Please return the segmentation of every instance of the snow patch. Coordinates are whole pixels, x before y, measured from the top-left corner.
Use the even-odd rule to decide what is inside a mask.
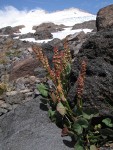
[[[26,41],[40,43],[44,43],[42,42],[46,43],[54,39],[54,38],[58,38],[62,40],[63,39],[68,35],[76,33],[82,31],[86,32],[85,33],[93,31],[90,29],[84,29],[70,30],[73,28],[70,27],[68,28],[64,28],[64,30],[62,31],[60,31],[56,33],[52,33],[53,35],[53,39],[41,40],[36,40],[33,38],[29,38],[21,39],[22,41]]]

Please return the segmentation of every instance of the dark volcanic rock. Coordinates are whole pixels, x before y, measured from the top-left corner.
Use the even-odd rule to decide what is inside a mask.
[[[45,55],[48,57],[50,65],[52,66],[52,60],[54,51],[54,47],[57,47],[59,51],[63,50],[64,49],[63,45],[63,41],[59,39],[56,38],[52,40],[47,43],[43,43],[41,46]]]
[[[21,26],[16,26],[14,27],[8,26],[0,29],[0,34],[10,35],[9,34],[11,35],[15,33],[20,33],[19,29],[20,31],[20,29],[26,27],[23,25],[19,25]]]
[[[32,33],[26,33],[28,34],[23,34],[19,36],[20,39],[29,38],[34,38],[34,34]]]
[[[43,108],[40,103],[40,99],[38,98],[34,100],[32,100],[19,106],[13,111],[12,111],[0,118],[0,150],[45,150],[69,150],[74,148],[72,148],[71,139],[68,137],[62,138],[61,135],[61,129],[60,129],[52,123],[51,122],[49,119],[46,111],[40,110]],[[69,147],[65,146],[68,145]]]
[[[13,34],[13,30],[11,26],[8,26],[0,29],[0,34]]]
[[[54,38],[54,39],[48,42],[48,44],[50,44],[53,48],[56,47],[60,50],[62,50],[64,48],[63,45],[63,41],[57,38]]]
[[[109,30],[109,28],[113,28],[113,5],[110,5],[106,7],[99,10],[98,14],[97,12],[96,26],[98,31],[108,28]]]
[[[72,30],[81,29],[91,29],[96,30],[96,21],[94,20],[90,20],[92,21],[86,21],[82,23],[76,24],[73,26]]]
[[[57,25],[51,22],[47,23],[43,23],[38,26],[33,26],[33,30],[36,30],[37,32],[47,30],[52,33],[52,32],[56,32],[64,30],[63,27],[64,29],[65,25]]]
[[[75,101],[76,97],[76,89],[77,83],[76,83],[78,76],[78,75],[80,68],[81,61],[85,59],[87,63],[87,68],[85,82],[84,90],[83,95],[84,107],[88,107],[92,108],[96,107],[100,112],[100,113],[104,115],[105,114],[112,115],[113,117],[113,107],[112,109],[113,103],[113,41],[113,30],[109,31],[102,31],[98,32],[90,37],[83,45],[78,54],[77,54],[72,66],[71,80],[70,83],[71,84],[70,91],[68,95],[69,99],[72,103]]]
[[[13,32],[16,33],[20,33],[20,29],[24,28],[26,26],[22,25],[17,25],[19,26],[11,27],[13,28]]]
[[[39,40],[52,39],[53,37],[53,36],[48,30],[45,30],[41,31],[36,31],[34,34],[34,36],[35,40]]]
[[[45,55],[48,57],[49,63],[52,67],[52,60],[54,51],[53,53],[53,51],[54,47],[47,43],[43,43],[41,46]]]

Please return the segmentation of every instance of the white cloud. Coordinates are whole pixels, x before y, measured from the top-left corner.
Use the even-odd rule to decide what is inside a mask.
[[[11,6],[8,6],[6,7],[2,10],[0,10],[0,27],[9,26],[7,25],[12,25],[12,27],[15,23],[16,25],[16,21],[17,23],[19,19],[20,21],[21,16],[25,16],[27,12],[24,10],[25,11],[20,11],[15,8]]]
[[[26,11],[28,10],[21,10],[21,11],[12,6],[6,6],[4,9],[0,10],[0,27],[9,26],[7,25],[14,26],[24,24],[29,23],[27,22],[32,22],[32,16],[34,20],[35,14],[32,12],[35,12],[36,10]],[[38,8],[37,11],[38,12],[36,13],[45,14],[45,11],[41,9]]]

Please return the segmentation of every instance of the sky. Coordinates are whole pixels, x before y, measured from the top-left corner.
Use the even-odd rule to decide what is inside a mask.
[[[38,8],[44,9],[45,10],[49,12],[58,11],[56,10],[61,10],[73,7],[76,8],[78,8],[89,12],[93,14],[97,14],[97,13],[99,9],[111,4],[113,4],[113,0],[0,0],[0,10],[2,10],[7,6],[12,6],[19,10],[28,10],[26,11],[32,10]]]

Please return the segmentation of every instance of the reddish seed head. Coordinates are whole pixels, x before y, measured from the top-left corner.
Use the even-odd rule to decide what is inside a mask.
[[[78,86],[77,84],[77,96],[80,98],[82,95],[83,94],[84,82],[86,71],[86,63],[84,60],[81,65],[81,68],[79,76],[77,82]]]
[[[57,54],[58,52],[58,48],[56,47],[54,47],[54,54]]]

